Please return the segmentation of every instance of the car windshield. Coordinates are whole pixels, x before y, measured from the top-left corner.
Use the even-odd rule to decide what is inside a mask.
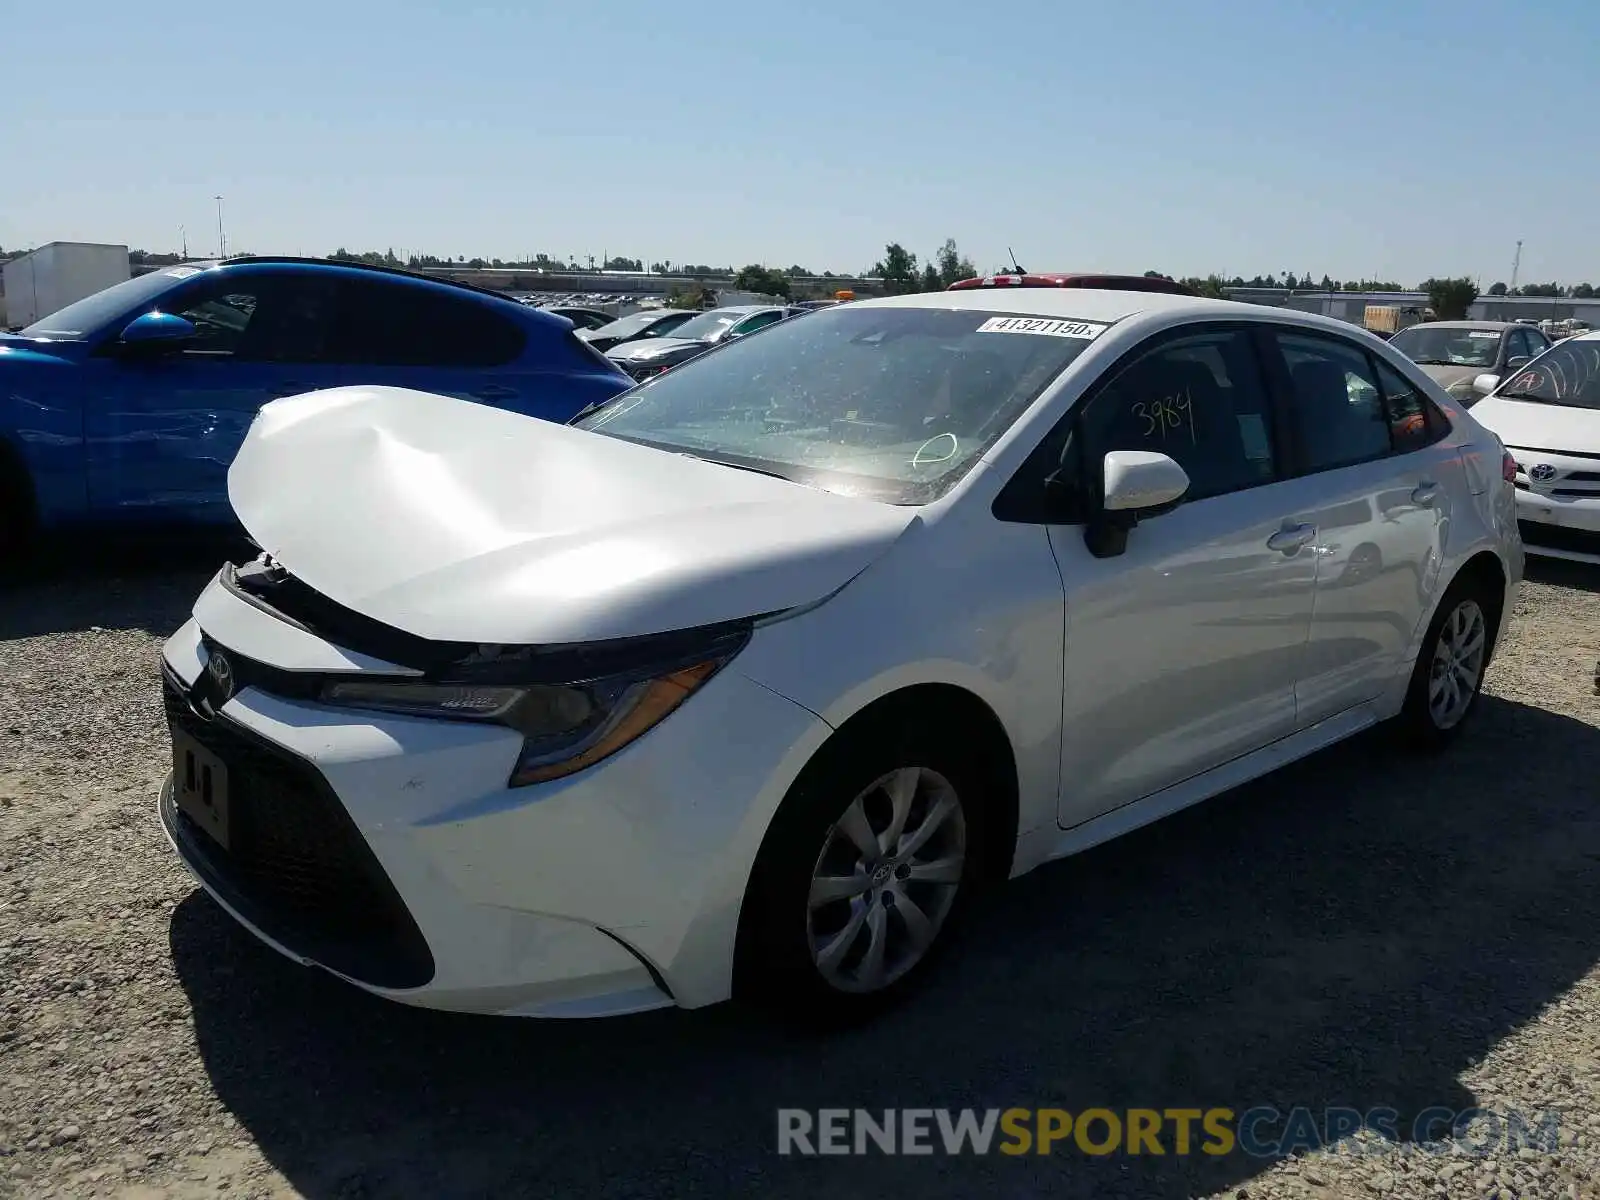
[[[20,331],[23,336],[40,338],[79,339],[94,333],[115,317],[131,313],[198,272],[196,267],[175,267],[150,272],[119,283],[69,305],[33,323]]]
[[[639,333],[654,324],[668,319],[661,312],[642,312],[624,317],[601,326],[594,330],[595,337],[627,337]]]
[[[745,317],[750,314],[739,310],[720,309],[702,313],[679,326],[672,331],[672,336],[690,339],[706,339],[715,337]]]
[[[1089,322],[1012,316],[977,310],[848,306],[817,311],[802,321],[776,323],[757,338],[739,339],[628,392],[575,424],[604,434],[771,474],[828,490],[902,504],[924,504],[946,493],[1105,326]]]
[[[1500,398],[1531,401],[1585,409],[1600,409],[1600,339],[1572,339],[1560,343],[1537,358],[1528,366],[1512,375],[1495,395]]]
[[[1444,328],[1423,325],[1411,327],[1395,334],[1389,344],[1420,365],[1453,365],[1483,367],[1493,366],[1497,360],[1502,332],[1494,329]]]

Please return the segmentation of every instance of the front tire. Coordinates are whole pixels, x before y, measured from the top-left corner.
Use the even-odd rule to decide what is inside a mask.
[[[976,756],[962,751],[958,739],[887,733],[880,725],[875,736],[865,730],[828,749],[803,773],[780,808],[757,859],[741,924],[737,968],[740,994],[810,1024],[841,1025],[868,1018],[893,1004],[913,989],[951,939],[979,878],[985,840],[978,798],[985,784]]]
[[[1471,579],[1454,582],[1437,609],[1418,654],[1404,707],[1397,721],[1399,732],[1412,747],[1426,751],[1438,751],[1456,739],[1477,706],[1483,680],[1495,645],[1501,615],[1498,600],[1481,581]]]

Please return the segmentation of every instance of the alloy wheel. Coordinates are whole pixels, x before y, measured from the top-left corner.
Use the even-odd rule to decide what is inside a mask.
[[[1464,718],[1480,683],[1487,651],[1487,623],[1483,610],[1476,600],[1466,599],[1458,603],[1440,627],[1430,668],[1428,691],[1429,714],[1439,730],[1450,730]]]
[[[906,767],[884,774],[856,796],[828,831],[812,874],[807,915],[808,938],[814,966],[830,986],[845,993],[878,992],[902,977],[928,954],[953,906],[963,880],[968,846],[966,817],[954,786],[942,775],[928,768]]]

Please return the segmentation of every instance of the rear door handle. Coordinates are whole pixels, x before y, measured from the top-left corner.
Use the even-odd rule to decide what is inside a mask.
[[[1439,489],[1437,483],[1430,481],[1423,481],[1412,491],[1412,501],[1419,506],[1431,506],[1437,498]]]
[[[494,400],[513,399],[519,395],[516,389],[500,385],[489,385],[471,393],[477,398],[487,400]]]
[[[1286,524],[1269,538],[1266,544],[1268,548],[1292,556],[1316,537],[1316,527],[1311,524]]]

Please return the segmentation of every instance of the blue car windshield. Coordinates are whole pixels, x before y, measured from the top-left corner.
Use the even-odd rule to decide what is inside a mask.
[[[68,340],[82,339],[102,328],[107,322],[150,302],[198,272],[195,267],[176,267],[156,270],[121,282],[67,306],[20,330],[22,336]]]

